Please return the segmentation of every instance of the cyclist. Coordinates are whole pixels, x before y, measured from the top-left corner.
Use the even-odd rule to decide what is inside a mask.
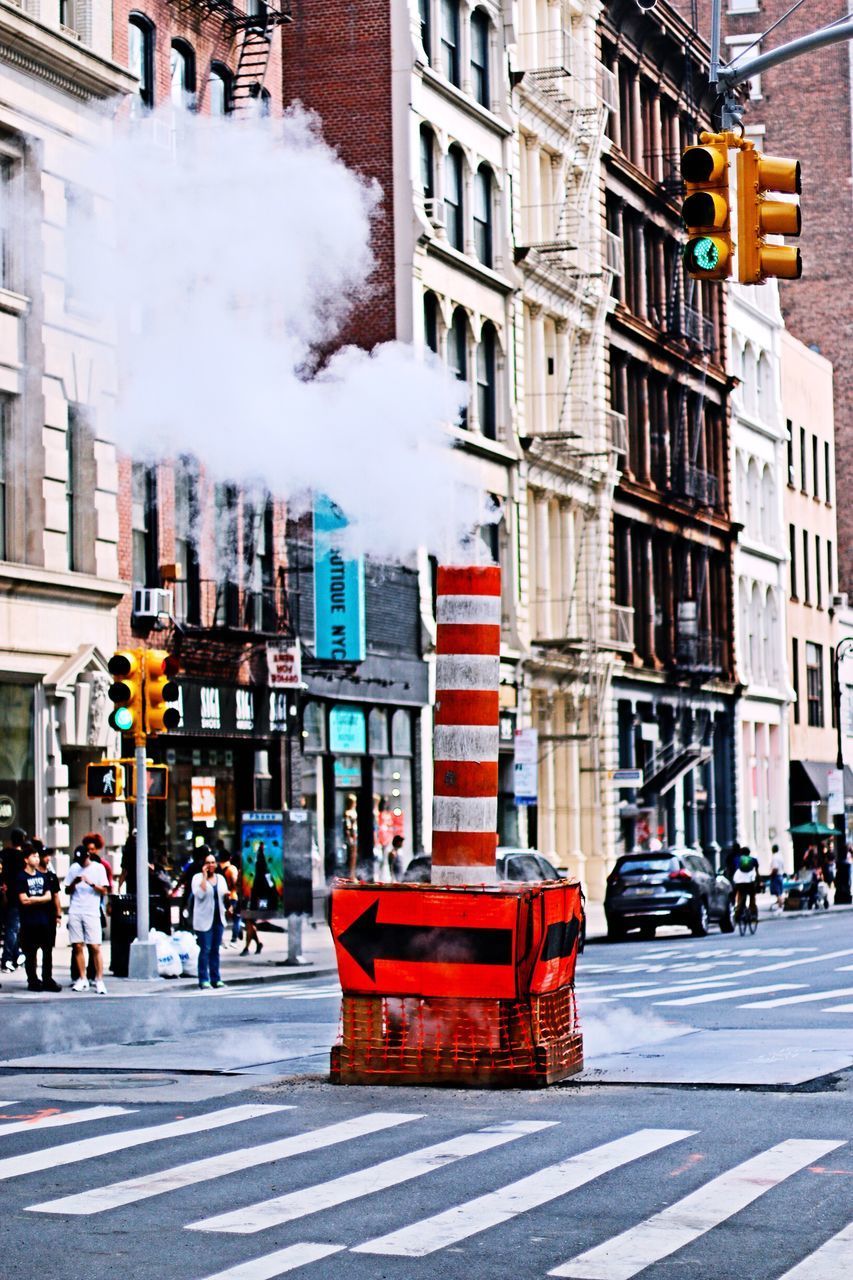
[[[742,847],[733,877],[736,894],[736,917],[740,919],[744,906],[748,903],[751,915],[757,920],[757,906],[756,897],[758,885],[758,860],[752,856],[749,849]]]

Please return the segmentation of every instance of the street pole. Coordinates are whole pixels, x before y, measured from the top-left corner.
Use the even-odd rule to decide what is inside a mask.
[[[131,944],[129,962],[129,977],[133,979],[150,979],[158,977],[157,954],[156,943],[149,941],[148,817],[147,810],[147,739],[143,732],[136,737],[135,756],[136,870],[136,937]]]
[[[848,637],[841,640],[834,650],[832,677],[833,681],[832,692],[834,706],[837,741],[836,769],[841,772],[843,813],[833,815],[836,829],[836,867],[835,900],[836,904],[849,904],[851,900],[850,865],[847,861],[846,816],[846,790],[844,786],[844,768],[841,689],[840,682],[840,667],[841,657],[853,647],[853,637]]]

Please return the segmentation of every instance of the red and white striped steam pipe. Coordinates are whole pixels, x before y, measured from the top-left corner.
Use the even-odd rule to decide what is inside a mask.
[[[501,629],[501,572],[498,566],[439,567],[437,585],[437,652],[435,720],[432,882],[438,884],[496,883],[500,633]]]

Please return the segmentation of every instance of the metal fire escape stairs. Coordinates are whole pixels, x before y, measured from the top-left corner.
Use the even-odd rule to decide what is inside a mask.
[[[238,8],[232,0],[189,0],[188,7],[206,15],[219,15],[224,27],[231,32],[234,39],[241,34],[237,66],[231,85],[230,101],[232,114],[238,117],[253,115],[260,109],[276,28],[292,21],[289,0],[275,0],[271,3],[261,0],[248,0],[246,9]]]

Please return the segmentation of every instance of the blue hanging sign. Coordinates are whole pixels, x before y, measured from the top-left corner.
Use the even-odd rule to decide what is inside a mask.
[[[315,655],[317,659],[341,662],[362,662],[365,658],[365,594],[363,557],[345,558],[334,536],[348,525],[346,518],[339,508],[326,497],[318,496],[314,506],[314,584],[315,606]]]

